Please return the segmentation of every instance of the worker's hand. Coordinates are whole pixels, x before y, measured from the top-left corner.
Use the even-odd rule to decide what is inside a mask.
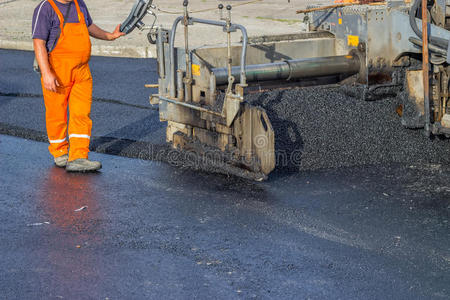
[[[110,40],[114,40],[120,37],[125,35],[125,33],[121,32],[120,29],[121,24],[117,25],[114,31],[115,32],[112,32],[110,36]]]
[[[53,92],[57,92],[57,87],[61,86],[60,85],[57,79],[57,78],[53,72],[47,72],[49,73],[42,74],[44,88],[48,90]]]
[[[122,32],[121,33],[120,28],[121,24],[117,25],[113,33],[109,32],[108,32],[102,29],[95,24],[93,22],[88,28],[89,35],[95,38],[103,40],[112,41],[124,35],[126,34]]]

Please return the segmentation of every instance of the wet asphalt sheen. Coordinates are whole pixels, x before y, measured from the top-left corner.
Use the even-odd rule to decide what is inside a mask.
[[[0,50],[0,134],[0,155],[0,299],[238,299],[450,299],[450,166],[437,163],[388,163],[335,169],[285,173],[277,172],[265,182],[257,183],[237,178],[177,168],[168,163],[91,152],[91,158],[101,160],[104,166],[101,172],[92,174],[69,174],[53,165],[47,149],[42,101],[37,77],[28,71],[33,60],[30,52]],[[143,84],[156,82],[155,61],[93,57],[91,64],[95,83],[93,111],[95,146],[109,151],[98,151],[120,155],[139,142],[145,147],[164,144],[164,125],[159,123],[157,110],[147,104],[149,91],[142,88]],[[160,151],[156,146],[145,151]]]
[[[180,169],[164,163],[93,153],[91,157],[102,161],[104,166],[101,172],[93,174],[70,174],[52,165],[44,143],[1,135],[0,140],[0,219],[2,223],[0,230],[0,289],[3,299],[177,299],[230,299],[237,298],[292,299],[446,299],[450,296],[449,189],[450,169],[435,165],[346,168],[338,170],[307,172],[260,183]]]

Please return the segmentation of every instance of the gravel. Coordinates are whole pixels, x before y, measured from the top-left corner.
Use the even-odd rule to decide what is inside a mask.
[[[450,163],[450,141],[446,139],[435,138],[431,139],[425,136],[422,130],[405,129],[401,124],[401,119],[395,111],[401,101],[393,97],[375,101],[364,101],[353,95],[361,95],[362,89],[355,86],[349,94],[349,87],[317,87],[299,88],[288,90],[277,90],[251,95],[246,99],[254,105],[260,106],[266,109],[275,131],[277,157],[288,158],[284,160],[277,159],[277,169],[285,171],[299,171],[393,162],[404,163]]]

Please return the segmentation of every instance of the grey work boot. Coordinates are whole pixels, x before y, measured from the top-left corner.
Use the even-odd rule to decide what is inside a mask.
[[[71,172],[93,172],[99,170],[102,166],[100,162],[96,161],[91,161],[87,159],[77,159],[73,161],[69,161],[66,166],[66,171]]]
[[[56,166],[62,168],[66,167],[68,160],[69,156],[67,154],[54,158],[54,162]]]

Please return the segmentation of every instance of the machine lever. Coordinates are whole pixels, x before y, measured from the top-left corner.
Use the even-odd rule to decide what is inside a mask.
[[[124,21],[120,27],[120,31],[126,34],[128,34],[132,32],[135,28],[140,28],[144,26],[144,24],[141,20],[144,18],[152,4],[152,0],[137,0],[134,5],[129,15],[125,21]]]

